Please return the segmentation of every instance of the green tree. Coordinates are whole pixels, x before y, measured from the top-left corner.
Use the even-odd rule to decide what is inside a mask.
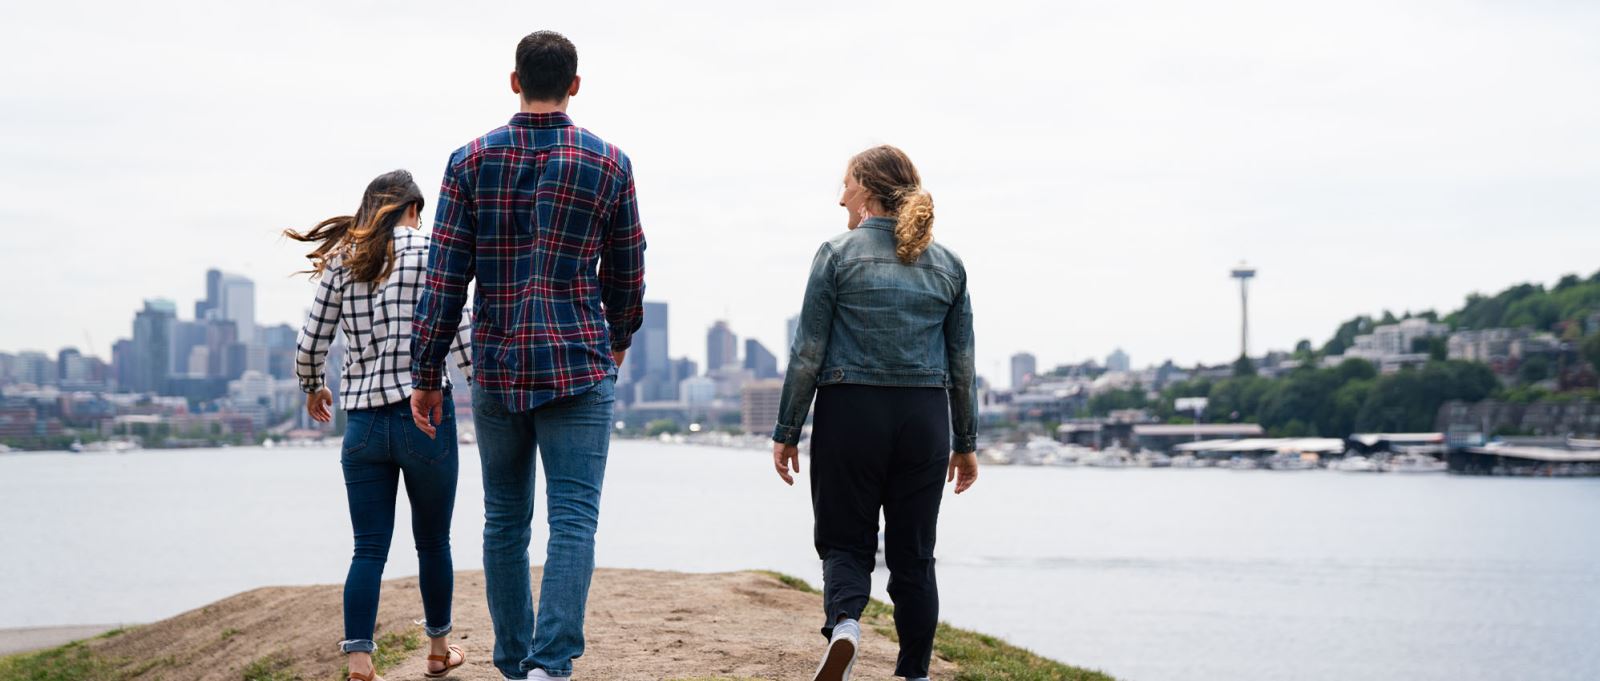
[[[1103,391],[1090,397],[1087,405],[1089,413],[1094,416],[1104,416],[1115,410],[1145,408],[1150,405],[1145,392],[1142,388],[1136,387],[1125,389],[1114,389]]]
[[[1456,400],[1475,402],[1492,395],[1498,386],[1498,381],[1486,365],[1466,362],[1448,361],[1429,363],[1420,369],[1404,370],[1379,377],[1357,415],[1356,429],[1366,431],[1424,431],[1433,429],[1439,408],[1447,401]]]
[[[1518,379],[1524,383],[1536,383],[1550,377],[1552,372],[1551,362],[1548,356],[1541,354],[1524,357],[1518,366]]]
[[[1580,344],[1580,354],[1594,367],[1597,372],[1600,372],[1600,333],[1596,333],[1583,338]],[[1600,272],[1596,274],[1600,277]]]
[[[676,421],[669,419],[658,419],[649,422],[646,427],[646,432],[649,437],[658,437],[664,434],[675,434],[679,432],[679,426]]]
[[[1257,375],[1257,370],[1252,360],[1248,356],[1242,355],[1233,363],[1233,377],[1245,377]]]

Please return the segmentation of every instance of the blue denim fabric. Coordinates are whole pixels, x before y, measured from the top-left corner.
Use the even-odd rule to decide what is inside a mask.
[[[475,420],[483,474],[485,514],[484,561],[488,602],[495,638],[493,664],[509,679],[523,679],[533,668],[561,678],[572,674],[572,661],[583,654],[586,603],[594,566],[594,542],[613,415],[615,379],[609,376],[584,393],[545,404],[531,411],[511,412],[495,395],[475,386],[473,395]],[[535,504],[536,454],[544,464],[550,533],[536,618],[532,602],[528,551]]]
[[[380,585],[394,529],[396,494],[402,474],[412,510],[412,528],[419,561],[419,578],[427,636],[438,637],[450,633],[453,569],[449,535],[458,478],[458,447],[453,398],[446,392],[442,421],[437,428],[437,438],[430,438],[415,427],[408,402],[349,411],[341,458],[355,543],[354,554],[343,591],[345,638],[340,647],[346,652],[372,652]]]
[[[935,242],[912,265],[899,262],[891,218],[874,217],[823,244],[815,256],[790,357],[774,441],[797,444],[817,387],[835,384],[857,384],[900,387],[941,387],[948,390],[955,452],[971,452],[976,446],[977,401],[972,311],[964,264],[954,253]]]

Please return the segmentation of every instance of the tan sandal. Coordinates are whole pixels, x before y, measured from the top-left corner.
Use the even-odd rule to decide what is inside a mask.
[[[375,671],[372,675],[363,674],[356,672],[350,672],[348,676],[348,681],[374,681],[379,678]]]
[[[463,650],[455,645],[448,645],[446,655],[429,655],[426,659],[430,662],[440,662],[446,666],[438,672],[429,671],[424,674],[425,678],[435,679],[447,676],[454,670],[465,664],[466,658]],[[451,653],[459,657],[460,661],[454,664],[450,664]]]

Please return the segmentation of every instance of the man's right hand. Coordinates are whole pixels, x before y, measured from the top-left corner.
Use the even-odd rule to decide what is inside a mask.
[[[436,434],[436,425],[442,421],[443,415],[443,390],[436,390],[414,389],[411,396],[411,409],[414,422],[418,429],[432,439]]]

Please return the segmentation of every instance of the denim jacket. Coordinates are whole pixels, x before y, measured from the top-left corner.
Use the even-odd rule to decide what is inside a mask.
[[[905,387],[941,387],[949,392],[954,451],[963,453],[975,450],[977,410],[972,314],[964,264],[954,253],[935,242],[911,265],[902,264],[896,256],[893,218],[875,217],[864,220],[856,229],[825,242],[815,256],[790,356],[774,441],[797,444],[817,387],[842,383]]]

